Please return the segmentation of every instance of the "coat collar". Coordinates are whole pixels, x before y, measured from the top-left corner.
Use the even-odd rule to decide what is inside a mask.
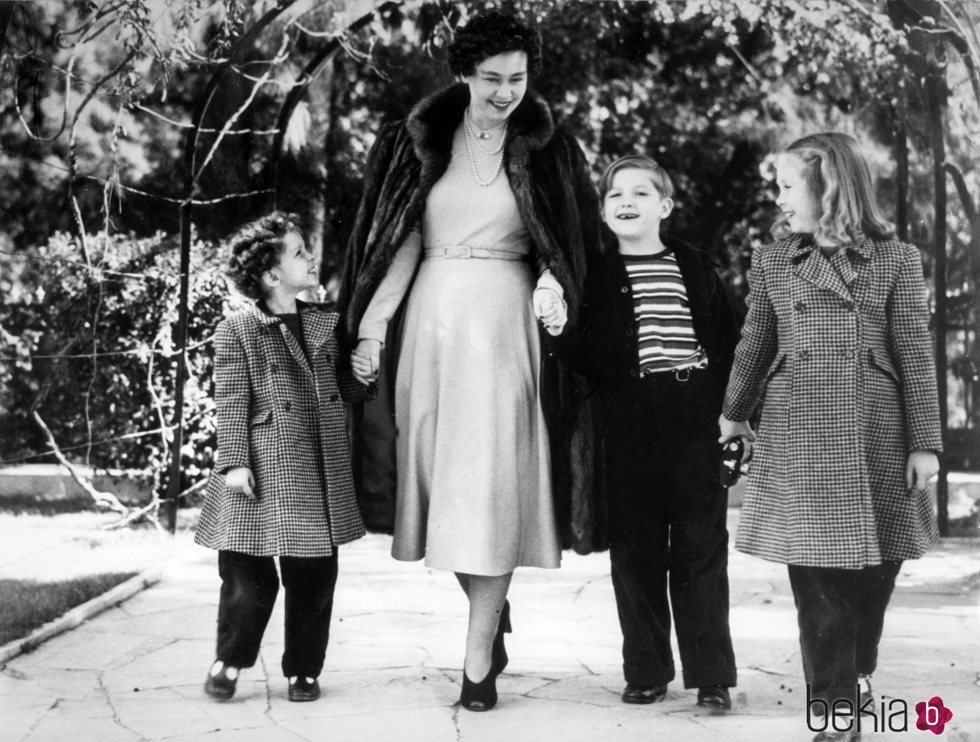
[[[315,355],[315,350],[325,343],[334,331],[337,321],[336,315],[330,312],[320,311],[316,304],[297,300],[297,308],[302,322],[304,341],[311,353]],[[290,334],[279,316],[268,311],[260,299],[252,305],[252,312],[259,324],[267,331],[272,331],[276,325],[282,326],[282,332]]]
[[[794,234],[789,238],[794,252],[794,262],[799,262],[806,253],[814,251],[817,246],[811,234]],[[844,249],[849,256],[856,257],[866,261],[871,259],[873,250],[872,242],[865,236],[861,236],[857,241],[847,245]]]
[[[846,299],[851,300],[851,289],[858,276],[859,269],[872,258],[872,243],[865,237],[852,244],[840,249],[828,259],[823,256],[811,235],[792,235],[791,251],[794,272],[803,279],[819,287],[831,290]]]
[[[465,83],[458,83],[427,96],[414,107],[407,120],[407,128],[417,155],[423,164],[444,159],[448,162],[452,146],[453,134],[463,118],[464,111],[470,100],[469,89]],[[541,97],[529,89],[521,102],[511,115],[508,122],[508,154],[512,156],[522,150],[531,151],[543,148],[550,141],[555,129],[552,117],[547,105]]]

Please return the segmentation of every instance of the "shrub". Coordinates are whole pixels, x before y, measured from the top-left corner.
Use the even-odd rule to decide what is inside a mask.
[[[0,317],[0,454],[4,462],[44,460],[48,446],[31,413],[36,408],[68,458],[101,469],[138,469],[153,474],[156,487],[165,487],[171,435],[160,430],[173,423],[176,368],[173,355],[177,318],[179,252],[176,237],[162,234],[140,239],[121,235],[87,237],[90,264],[85,263],[77,239],[58,233],[44,246],[14,254],[0,252],[0,291],[5,296]],[[210,395],[212,374],[211,335],[219,320],[243,300],[231,297],[221,273],[221,257],[213,243],[195,242],[192,247],[188,341],[189,376],[184,399],[183,490],[211,467],[216,443]]]

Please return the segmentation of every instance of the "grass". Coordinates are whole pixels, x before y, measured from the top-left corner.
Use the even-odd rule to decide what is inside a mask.
[[[71,609],[103,593],[137,573],[131,572],[112,572],[53,582],[42,582],[30,580],[0,579],[0,645],[27,636],[30,632]]]

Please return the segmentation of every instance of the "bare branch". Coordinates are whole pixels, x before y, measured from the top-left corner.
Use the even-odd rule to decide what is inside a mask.
[[[245,101],[226,121],[221,131],[213,143],[208,153],[200,167],[193,177],[193,183],[197,182],[215,154],[226,133],[233,127],[258,94],[259,91],[272,75],[272,66],[267,70],[256,82]],[[283,59],[289,43],[288,34],[283,36],[283,41],[274,61]]]
[[[53,454],[69,472],[74,480],[93,498],[97,507],[124,515],[129,514],[129,509],[118,500],[112,493],[96,490],[89,480],[63,455],[51,431],[35,408],[32,413],[35,421],[44,433]]]

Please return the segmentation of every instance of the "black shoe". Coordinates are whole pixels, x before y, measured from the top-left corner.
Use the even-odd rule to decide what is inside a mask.
[[[212,697],[221,700],[227,700],[233,697],[236,689],[238,675],[236,674],[234,678],[228,677],[228,670],[238,668],[230,668],[222,663],[221,669],[215,674],[209,671],[204,688],[206,693]],[[216,661],[212,666],[212,670],[220,662]]]
[[[504,634],[513,632],[510,621],[510,609],[509,602],[505,600],[498,622],[498,629],[492,645],[491,664],[491,668],[490,672],[496,675],[501,674],[506,667],[509,660],[504,642]]]
[[[697,705],[722,710],[731,710],[732,704],[729,692],[726,686],[722,685],[715,685],[698,688]]]
[[[321,691],[317,679],[300,676],[289,681],[288,696],[289,701],[296,702],[304,702],[313,701],[319,698]]]
[[[460,704],[465,708],[471,711],[478,712],[489,711],[496,705],[498,698],[495,684],[496,676],[492,670],[488,672],[484,679],[477,684],[469,679],[464,670],[463,681],[460,698]]]
[[[630,704],[650,704],[663,701],[667,692],[667,685],[653,686],[641,686],[628,683],[625,688],[621,696],[622,702]]]

